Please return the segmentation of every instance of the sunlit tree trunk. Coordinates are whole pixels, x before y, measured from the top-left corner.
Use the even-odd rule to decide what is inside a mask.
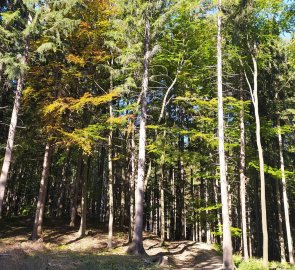
[[[222,73],[222,48],[221,25],[221,8],[222,2],[223,1],[219,0],[218,26],[217,57],[217,73],[218,81],[217,79],[218,91],[218,128],[219,150],[219,156],[220,176],[221,194],[222,208],[223,230],[223,269],[234,269],[233,259],[232,254],[232,241],[231,236],[229,215],[228,198],[228,186],[226,176],[225,152],[224,147],[224,123],[223,100],[223,96]]]
[[[114,203],[113,192],[113,171],[112,152],[112,143],[113,135],[112,128],[109,133],[108,142],[108,184],[109,188],[108,192],[109,198],[109,215],[108,234],[108,248],[112,248],[113,228]],[[111,117],[113,116],[112,107],[111,103],[109,106],[110,116]]]
[[[242,233],[243,247],[244,261],[248,261],[249,257],[248,252],[247,231],[247,226],[246,205],[246,186],[245,165],[245,128],[244,117],[245,111],[244,113],[243,94],[243,90],[241,85],[240,93],[241,97],[240,124],[240,197],[241,203],[242,225]]]
[[[142,82],[141,103],[140,101],[141,109],[140,121],[139,140],[138,170],[138,174],[135,192],[135,220],[134,229],[133,240],[131,244],[128,249],[128,253],[142,254],[146,253],[143,247],[143,209],[144,191],[145,169],[146,147],[146,130],[147,108],[147,95],[148,87],[149,65],[149,55],[150,33],[150,23],[148,19],[146,19],[145,26],[144,56],[143,78]]]
[[[160,185],[160,197],[161,215],[161,230],[160,228],[161,234],[161,245],[164,245],[165,237],[165,206],[164,199],[165,201],[164,194],[164,166],[165,165],[161,164],[161,168]]]
[[[0,178],[0,219],[2,215],[3,206],[3,202],[5,194],[5,190],[12,158],[12,153],[14,145],[14,141],[16,132],[18,117],[19,110],[20,108],[21,98],[24,86],[24,72],[20,72],[18,76],[16,91],[14,100],[14,104],[12,112],[7,141],[5,151],[3,163]],[[21,60],[21,65],[27,65],[27,56],[29,48],[28,37],[25,41],[25,46]],[[32,23],[31,22],[31,17],[29,17],[28,24]]]
[[[36,240],[41,237],[42,231],[43,220],[44,210],[46,199],[46,198],[48,183],[50,165],[51,151],[51,147],[52,147],[49,142],[46,145],[43,163],[43,167],[41,180],[40,184],[39,193],[36,211],[35,213],[34,228],[33,226],[32,241]]]
[[[3,203],[5,192],[6,185],[8,177],[9,170],[12,159],[12,152],[14,144],[14,140],[16,131],[18,117],[18,113],[20,108],[20,102],[23,89],[23,75],[19,75],[19,77],[17,83],[17,88],[15,96],[14,104],[10,123],[8,136],[7,143],[5,151],[4,159],[1,172],[0,181],[0,218],[2,214]]]
[[[261,129],[259,112],[258,95],[258,72],[256,56],[252,55],[253,67],[254,67],[253,74],[254,86],[252,95],[252,99],[254,107],[255,114],[256,130],[256,139],[258,151],[259,159],[260,182],[261,194],[261,209],[262,221],[263,243],[263,264],[266,268],[268,264],[268,234],[267,219],[266,206],[265,183],[264,164],[263,151],[261,141],[261,136],[260,131]],[[254,50],[256,50],[256,46],[254,46]]]
[[[135,177],[136,170],[135,165],[135,140],[134,135],[135,137],[134,130],[134,123],[132,123],[131,140],[131,166],[130,185],[130,212],[129,231],[129,241],[131,244],[132,240],[132,236],[134,228],[134,197]]]
[[[288,252],[289,258],[289,262],[294,265],[294,257],[293,252],[294,254],[293,246],[293,242],[291,229],[289,215],[289,205],[287,191],[286,179],[285,172],[285,168],[283,152],[283,144],[281,130],[279,116],[277,122],[278,132],[279,150],[280,154],[280,158],[281,172],[282,177],[283,197],[284,211],[285,219],[285,223],[287,236]]]
[[[279,182],[276,179],[275,183],[276,189],[276,196],[278,211],[278,218],[279,236],[279,241],[280,247],[281,261],[282,263],[286,262],[285,244],[284,239],[283,229],[282,216],[282,210],[281,199]]]

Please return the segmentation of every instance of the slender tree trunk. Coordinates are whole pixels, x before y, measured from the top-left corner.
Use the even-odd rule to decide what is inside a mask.
[[[209,211],[207,210],[205,211],[206,215],[206,242],[207,244],[211,244],[212,243],[211,240],[211,222],[209,218],[208,219],[209,215]],[[206,180],[205,189],[205,198],[206,208],[209,207],[210,204],[209,199],[209,195],[208,188],[209,190],[208,184],[209,186],[209,182],[210,181]]]
[[[80,227],[78,233],[78,237],[80,238],[85,236],[86,231],[86,227],[87,209],[87,186],[89,169],[90,157],[87,157],[86,165],[84,167],[83,174],[82,187],[81,206],[81,214]]]
[[[282,219],[282,208],[281,201],[280,188],[278,180],[275,180],[276,193],[276,197],[278,210],[278,218],[279,236],[280,251],[281,257],[281,262],[284,263],[286,262],[285,243],[284,240],[283,228]]]
[[[148,19],[146,19],[145,28],[144,56],[143,80],[142,82],[141,105],[140,127],[139,136],[139,145],[138,168],[138,176],[136,185],[135,196],[135,222],[133,238],[132,244],[129,246],[128,251],[129,253],[142,254],[146,253],[143,247],[143,209],[144,191],[145,169],[145,165],[146,132],[147,106],[148,77],[149,75],[149,54],[150,32],[150,23]]]
[[[241,97],[241,107],[242,105],[240,112],[240,197],[241,203],[242,225],[242,232],[243,248],[244,260],[247,261],[249,260],[248,250],[247,237],[247,226],[246,205],[246,186],[245,165],[245,132],[244,113],[244,109],[242,87],[241,87],[240,91]]]
[[[70,151],[71,150],[67,149],[65,162],[64,163],[62,169],[62,173],[61,182],[59,188],[59,194],[57,202],[57,209],[56,216],[58,217],[62,216],[62,214],[64,210],[64,205],[63,201],[65,201],[65,197],[67,196],[67,187],[68,183],[67,182],[68,178],[67,176],[68,172]]]
[[[7,142],[2,169],[1,171],[0,182],[0,218],[2,214],[2,209],[5,192],[6,185],[8,177],[9,170],[12,158],[12,152],[14,144],[14,140],[16,131],[17,124],[18,114],[20,107],[20,102],[23,89],[23,75],[19,75],[19,77],[17,83],[17,88],[15,96],[14,105],[12,113]]]
[[[261,128],[260,123],[259,109],[258,98],[258,72],[256,56],[252,55],[252,59],[254,68],[253,74],[254,78],[254,87],[252,97],[255,112],[256,130],[256,137],[259,159],[260,180],[261,187],[260,185],[261,191],[261,208],[262,222],[263,244],[263,264],[266,268],[268,264],[268,234],[267,217],[266,206],[265,183],[264,164],[263,151],[261,141],[261,136],[260,132]]]
[[[289,215],[289,205],[287,191],[287,186],[286,182],[285,169],[283,151],[283,144],[281,130],[279,117],[277,121],[278,129],[278,139],[279,143],[280,161],[282,178],[283,196],[284,211],[285,217],[285,223],[287,236],[288,250],[289,258],[289,262],[294,265],[294,257],[293,252],[294,254],[293,246],[293,242],[291,229]]]
[[[196,241],[196,215],[194,210],[195,206],[195,192],[194,183],[193,168],[194,167],[190,166],[191,183],[190,184],[191,200],[193,203],[193,222],[191,224],[191,230],[192,240],[195,241]]]
[[[165,165],[161,164],[161,168],[160,185],[160,196],[161,214],[161,245],[164,245],[165,237],[165,206],[164,199],[165,201],[164,194],[164,166]]]
[[[129,243],[133,242],[132,241],[132,237],[134,228],[134,195],[135,189],[134,191],[135,183],[135,174],[136,170],[135,165],[135,140],[134,135],[135,137],[134,130],[134,123],[132,123],[131,142],[131,167],[130,186],[130,213],[129,232]]]
[[[42,175],[40,184],[39,193],[36,211],[32,236],[32,240],[34,241],[40,238],[42,233],[43,217],[47,191],[48,183],[49,173],[51,154],[51,146],[49,142],[46,144],[45,151],[43,165]]]
[[[218,204],[219,202],[219,195],[218,197],[219,191],[219,183],[218,179],[216,179],[216,183],[214,185],[214,190],[215,204]],[[219,209],[216,210],[217,216],[217,221],[218,227],[218,231],[221,231],[221,225],[222,223],[221,221],[222,217],[221,219],[221,214]],[[218,234],[216,237],[218,243],[220,244],[220,237]]]
[[[112,128],[109,133],[108,142],[108,166],[109,194],[108,192],[109,198],[109,215],[108,234],[108,248],[112,248],[113,228],[113,223],[114,207],[113,188],[113,172],[112,153],[112,136],[113,138]],[[113,116],[112,107],[111,103],[109,106],[110,116],[111,117]]]
[[[225,151],[224,148],[224,124],[223,101],[223,96],[222,73],[222,48],[221,25],[221,8],[222,2],[219,0],[218,28],[217,56],[218,60],[217,67],[218,83],[218,126],[219,148],[219,158],[220,172],[221,194],[222,207],[223,227],[223,268],[228,270],[234,269],[233,259],[232,254],[232,241],[231,236],[229,215],[228,198],[228,185],[226,177]]]
[[[70,223],[70,227],[75,227],[75,223],[77,214],[78,193],[79,183],[80,185],[81,179],[82,164],[83,160],[82,153],[79,153],[78,163],[76,173],[76,177],[73,184],[73,188],[71,204],[71,212]]]
[[[24,86],[24,75],[22,71],[18,76],[16,92],[14,100],[14,104],[12,112],[11,120],[9,128],[8,137],[5,152],[1,173],[0,178],[0,218],[1,218],[3,206],[3,202],[4,198],[6,185],[8,177],[10,166],[12,159],[12,153],[14,145],[14,141],[18,119],[18,115],[20,107],[21,98]],[[27,65],[27,57],[29,45],[28,37],[25,41],[25,46],[23,54],[21,60],[22,65]],[[31,22],[30,17],[28,21],[29,25]]]
[[[252,258],[252,238],[251,223],[250,207],[249,203],[250,204],[248,200],[248,213],[249,211],[248,218],[248,236],[249,246],[248,244],[249,248],[249,257]]]

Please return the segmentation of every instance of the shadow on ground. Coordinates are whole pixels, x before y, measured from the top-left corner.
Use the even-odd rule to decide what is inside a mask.
[[[8,219],[0,220],[0,270],[72,270],[77,269],[86,270],[90,269],[109,270],[131,270],[180,269],[184,270],[205,269],[219,269],[221,265],[221,257],[214,252],[209,245],[187,241],[167,242],[165,246],[161,246],[161,241],[157,236],[150,233],[144,233],[144,246],[149,256],[142,257],[126,255],[125,253],[128,241],[127,232],[120,230],[115,230],[113,241],[114,249],[110,251],[107,247],[107,241],[108,237],[106,227],[94,220],[89,220],[87,227],[88,229],[85,237],[79,238],[77,235],[78,228],[69,228],[67,220],[45,220],[44,227],[43,237],[42,241],[33,242],[28,240],[32,230],[33,218],[12,218]],[[160,266],[158,262],[165,262]]]
[[[37,252],[33,254],[27,254],[21,249],[14,249],[9,252],[8,256],[0,256],[0,269],[3,270],[74,270],[78,269],[87,270],[132,270],[155,269],[151,264],[147,265],[143,259],[134,256],[110,254],[98,255],[65,251],[58,252],[51,252],[47,251]]]

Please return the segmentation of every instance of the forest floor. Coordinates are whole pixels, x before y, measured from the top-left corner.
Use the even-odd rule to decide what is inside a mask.
[[[209,245],[202,243],[197,243],[190,241],[167,242],[164,247],[160,247],[160,240],[157,236],[150,234],[144,234],[144,246],[148,256],[142,257],[126,255],[127,243],[127,236],[125,232],[115,231],[114,236],[114,249],[108,251],[107,244],[107,231],[97,226],[90,226],[96,223],[89,223],[85,238],[80,239],[76,237],[77,228],[73,229],[64,225],[64,221],[58,220],[51,221],[45,220],[43,241],[32,242],[28,240],[32,227],[32,218],[14,218],[0,220],[0,270],[68,270],[77,269],[88,270],[92,269],[105,270],[141,270],[145,269],[149,270],[172,269],[189,270],[198,269],[220,269],[222,264],[222,259]],[[155,257],[163,257],[167,262],[161,264],[152,262]]]

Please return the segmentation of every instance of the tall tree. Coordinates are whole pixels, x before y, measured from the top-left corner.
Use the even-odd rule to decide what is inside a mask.
[[[11,74],[9,75],[17,77],[17,82],[13,108],[9,128],[8,136],[0,178],[0,218],[2,214],[2,209],[5,192],[6,185],[8,177],[9,171],[10,166],[12,161],[12,155],[18,119],[19,109],[20,111],[21,98],[24,86],[25,76],[25,71],[27,63],[28,52],[29,50],[30,30],[33,18],[32,19],[32,14],[30,9],[30,5],[26,5],[10,3],[7,8],[8,8],[7,14],[8,26],[11,21],[13,26],[14,20],[19,19],[20,23],[18,29],[13,28],[11,35],[17,39],[19,43],[19,48],[16,50],[21,53],[21,58],[18,64],[19,68],[17,74]],[[25,10],[24,14],[21,15],[25,17],[18,17],[17,15],[19,10]],[[13,13],[9,15],[9,6],[15,9]],[[21,32],[21,35],[17,35],[15,31]],[[15,60],[10,59],[9,62]],[[14,18],[8,18],[10,17],[16,17]],[[17,42],[14,39],[13,42]]]
[[[221,192],[222,210],[223,237],[223,269],[234,269],[232,253],[233,252],[232,245],[230,226],[229,212],[228,199],[228,186],[226,176],[225,152],[224,147],[224,122],[223,99],[222,72],[222,35],[221,30],[222,24],[221,14],[222,2],[223,1],[219,0],[218,5],[218,16],[217,20],[218,22],[217,45],[217,75],[218,97],[218,137],[219,145],[218,143],[219,153],[220,179]]]

